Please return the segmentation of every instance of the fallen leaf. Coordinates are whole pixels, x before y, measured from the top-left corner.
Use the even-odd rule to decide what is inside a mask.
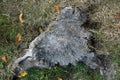
[[[0,76],[5,75],[5,73],[3,69],[0,69]]]
[[[18,33],[16,37],[16,43],[20,42],[22,37],[20,33]]]
[[[32,34],[33,30],[31,27],[29,30]]]
[[[8,43],[8,41],[9,40],[5,39],[5,42]]]
[[[23,13],[20,13],[19,18],[20,23],[24,23],[25,21],[23,18]]]
[[[62,78],[58,77],[57,80],[64,80]]]
[[[98,8],[98,6],[94,6],[91,12],[92,13],[93,13],[97,12]]]
[[[55,5],[54,8],[57,12],[59,14],[60,14],[60,10],[59,6]]]
[[[19,78],[23,77],[27,75],[27,71],[26,73],[25,71],[23,72],[19,75],[18,76]]]
[[[120,12],[118,13],[116,13],[115,18],[116,19],[120,19]]]
[[[39,31],[41,34],[43,31],[43,30],[40,26]]]
[[[7,57],[2,55],[0,55],[0,59],[2,59],[6,64],[7,62]]]

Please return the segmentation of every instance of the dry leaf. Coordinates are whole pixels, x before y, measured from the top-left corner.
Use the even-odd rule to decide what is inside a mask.
[[[5,42],[8,43],[8,41],[9,40],[5,39]]]
[[[29,30],[32,34],[33,30],[31,27]]]
[[[92,13],[93,13],[97,12],[98,8],[98,6],[94,6],[91,12]]]
[[[62,78],[58,77],[57,80],[64,80]]]
[[[43,31],[43,30],[40,26],[39,31],[41,34]]]
[[[0,75],[4,75],[5,74],[4,70],[0,69]]]
[[[25,71],[23,72],[19,75],[18,76],[19,78],[23,77],[27,75],[27,71],[26,73]]]
[[[16,37],[16,43],[20,42],[22,37],[20,33],[18,33]]]
[[[7,57],[2,55],[0,55],[0,59],[2,59],[6,64],[7,62]]]
[[[116,13],[115,18],[116,19],[120,19],[120,12],[118,13]]]
[[[23,13],[20,13],[19,18],[20,23],[24,23],[25,21],[23,18]]]
[[[54,8],[57,12],[59,14],[60,14],[60,10],[59,6],[55,5]]]

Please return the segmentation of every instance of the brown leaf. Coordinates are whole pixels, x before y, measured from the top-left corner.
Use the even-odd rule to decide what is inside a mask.
[[[92,13],[93,13],[97,12],[98,8],[98,6],[94,6],[91,12]]]
[[[118,14],[117,12],[114,18],[116,19],[120,19],[120,11]]]
[[[59,14],[60,14],[60,10],[59,6],[55,5],[54,8],[57,12]]]
[[[23,13],[20,13],[19,18],[20,23],[25,23],[25,20],[23,18]]]
[[[21,34],[19,32],[16,37],[16,43],[20,42],[22,38]]]
[[[33,30],[31,27],[29,30],[32,34]]]
[[[4,74],[4,72],[1,68],[0,71],[0,76]]]
[[[2,59],[6,64],[7,62],[7,57],[2,55],[0,55],[0,59]]]
[[[62,78],[58,77],[57,80],[64,80]]]
[[[4,42],[9,43],[7,39],[4,40],[6,41]]]

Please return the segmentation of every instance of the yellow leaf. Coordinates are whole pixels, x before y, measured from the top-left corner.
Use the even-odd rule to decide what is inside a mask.
[[[20,33],[18,33],[16,37],[16,43],[20,42],[22,37]]]
[[[7,62],[7,57],[2,55],[0,55],[0,57],[6,64]]]
[[[19,78],[23,77],[27,75],[27,71],[26,73],[25,71],[23,72],[19,75],[18,76]]]
[[[57,80],[64,80],[62,78],[58,77]]]
[[[59,6],[55,5],[54,8],[57,12],[59,14],[60,14],[60,10]]]
[[[19,18],[20,23],[24,23],[25,21],[23,18],[23,13],[20,13]]]
[[[43,30],[40,26],[39,31],[41,34],[43,31]]]

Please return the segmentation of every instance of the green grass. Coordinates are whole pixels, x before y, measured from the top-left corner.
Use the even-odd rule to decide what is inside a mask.
[[[29,76],[27,76],[24,78],[22,79],[29,80],[33,79],[36,80],[57,80],[58,76],[59,77],[66,80],[79,80],[77,79],[82,78],[86,80],[91,80],[95,79],[99,80],[103,80],[102,76],[98,74],[100,73],[94,70],[88,71],[88,67],[85,65],[81,63],[77,63],[79,64],[75,66],[70,66],[70,65],[66,67],[64,67],[56,66],[49,70],[47,69],[42,69],[38,70],[32,69],[28,71]],[[38,74],[33,74],[33,73],[37,73]]]
[[[120,78],[120,43],[116,43],[111,51],[113,53],[112,56],[113,56],[112,61],[113,63],[117,63],[115,68],[117,69],[115,77],[116,80],[119,80]]]
[[[8,59],[8,63],[6,63],[0,59],[0,69],[3,69],[4,71],[4,75],[1,77],[4,77],[4,78],[0,80],[3,80],[5,77],[5,76],[7,77],[11,75],[9,75],[10,71],[10,66],[13,60],[14,56],[18,54],[18,50],[17,52],[18,48],[17,50],[17,45],[15,45],[15,37],[17,34],[17,33],[21,31],[21,27],[20,26],[16,26],[12,24],[9,18],[10,17],[8,17],[4,15],[1,15],[0,13],[0,29],[1,27],[0,32],[0,55],[3,55],[7,57]]]
[[[0,55],[2,55],[7,56],[8,60],[8,62],[6,63],[2,60],[0,58],[0,70],[3,70],[3,73],[0,73],[0,80],[9,80],[13,75],[11,68],[12,64],[16,58],[18,58],[21,54],[19,53],[23,52],[21,51],[28,47],[29,43],[30,42],[40,33],[38,27],[42,26],[40,25],[47,22],[45,21],[51,22],[54,20],[55,20],[56,15],[56,11],[54,9],[54,5],[59,5],[61,8],[65,6],[66,5],[71,5],[80,6],[80,5],[84,6],[89,3],[84,4],[77,0],[64,0],[60,2],[59,0],[56,1],[52,0],[28,0],[25,2],[26,1],[9,0],[11,1],[4,2],[0,2]],[[117,36],[116,37],[117,33],[119,35],[119,31],[120,31],[118,28],[113,28],[119,23],[115,22],[114,23],[114,24],[111,22],[113,18],[111,18],[111,16],[115,15],[115,14],[120,7],[117,2],[117,0],[116,1],[114,0],[110,0],[110,2],[109,4],[109,0],[106,0],[109,5],[110,6],[112,5],[112,9],[111,6],[110,9],[104,5],[100,5],[99,4],[96,0],[97,4],[97,5],[101,6],[100,7],[97,14],[97,12],[91,16],[93,21],[97,21],[102,23],[101,28],[98,30],[93,30],[91,31],[95,34],[96,40],[97,40],[99,45],[97,49],[102,51],[103,53],[107,53],[108,51],[112,57],[111,61],[117,64],[117,72],[116,79],[119,79],[120,73],[120,54],[119,56],[120,50],[120,43],[119,45],[120,36]],[[62,67],[57,65],[51,69],[50,70],[46,69],[32,69],[28,70],[28,75],[25,77],[23,77],[23,80],[57,80],[57,77],[60,77],[64,79],[62,80],[78,80],[79,78],[85,80],[103,80],[103,79],[98,70],[90,70],[87,66],[82,63],[78,63],[76,66],[70,65],[66,67]],[[26,24],[20,24],[18,17],[20,13],[20,11],[22,11],[24,15],[24,18],[26,22]],[[16,40],[15,41],[16,36],[19,32],[22,36],[22,40],[17,44],[15,44]],[[111,37],[110,36],[109,34],[105,34],[111,32],[116,34],[116,35]],[[109,13],[110,17],[109,19],[108,20],[107,16]],[[95,16],[98,14],[100,16]],[[115,1],[115,5],[113,4],[114,2]],[[110,27],[111,25],[112,27],[112,28]],[[102,9],[104,9],[105,7],[105,10]]]

